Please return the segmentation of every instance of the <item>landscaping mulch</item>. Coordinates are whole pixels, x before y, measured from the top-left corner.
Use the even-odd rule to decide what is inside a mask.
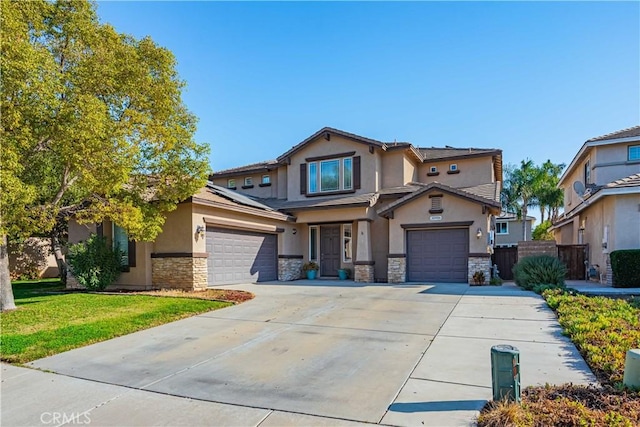
[[[223,289],[208,289],[201,291],[168,290],[141,291],[131,292],[135,294],[152,296],[169,297],[192,298],[199,299],[221,301],[229,302],[237,304],[245,302],[254,298],[254,294],[246,291]]]
[[[478,420],[478,427],[513,426],[523,427],[552,426],[640,426],[640,393],[636,392],[617,390],[610,386],[581,386],[568,384],[559,386],[530,387],[522,391],[522,405],[500,402],[489,402],[482,411]]]

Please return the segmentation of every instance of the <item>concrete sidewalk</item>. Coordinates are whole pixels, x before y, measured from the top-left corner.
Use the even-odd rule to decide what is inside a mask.
[[[512,344],[520,349],[523,387],[536,384],[589,383],[596,380],[571,342],[561,334],[559,325],[541,297],[509,285],[498,287],[473,287],[451,284],[425,285],[420,284],[352,286],[344,282],[316,283],[296,283],[236,286],[257,293],[253,302],[195,317],[33,362],[31,366],[56,372],[57,374],[2,364],[1,426],[81,424],[102,425],[234,425],[245,426],[381,424],[403,426],[417,425],[448,426],[473,425],[479,410],[491,397],[490,348],[497,344]]]

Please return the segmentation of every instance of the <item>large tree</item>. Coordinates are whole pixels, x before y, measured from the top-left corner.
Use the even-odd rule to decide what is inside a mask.
[[[540,175],[538,182],[536,190],[535,188],[541,216],[541,224],[547,220],[554,221],[557,217],[564,201],[564,194],[562,189],[558,187],[561,173],[566,164],[555,164],[548,160],[539,167]]]
[[[81,222],[99,222],[108,217],[124,228],[133,240],[152,240],[160,232],[166,213],[204,184],[208,170],[207,147],[194,142],[195,118],[184,106],[180,95],[184,85],[177,74],[175,59],[171,52],[158,46],[149,38],[138,39],[116,32],[113,28],[98,21],[95,4],[85,1],[3,1],[0,25],[1,37],[1,93],[0,246],[0,309],[5,310],[15,308],[9,278],[6,237],[47,233],[72,215]]]
[[[505,169],[505,179],[503,184],[502,199],[503,209],[508,212],[516,214],[518,218],[522,220],[522,240],[528,240],[526,229],[527,217],[529,208],[537,206],[539,202],[537,198],[536,189],[538,188],[541,177],[541,173],[540,169],[536,167],[532,160],[523,160],[518,167],[510,165]]]

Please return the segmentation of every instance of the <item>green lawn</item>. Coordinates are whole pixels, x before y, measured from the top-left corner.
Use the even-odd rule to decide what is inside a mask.
[[[134,295],[116,295],[80,293],[60,293],[64,288],[57,279],[44,281],[26,281],[14,282],[13,286],[15,299],[18,310],[0,314],[0,360],[13,363],[23,363],[93,343],[113,338],[201,313],[232,305],[224,302],[185,298],[177,298]]]

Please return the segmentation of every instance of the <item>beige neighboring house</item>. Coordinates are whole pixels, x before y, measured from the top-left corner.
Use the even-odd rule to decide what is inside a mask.
[[[519,241],[523,241],[522,225],[523,221],[517,217],[517,215],[511,213],[503,212],[496,217],[495,234],[495,247],[504,247],[517,246]],[[529,240],[531,239],[533,227],[536,218],[532,216],[527,216],[526,221],[526,234]]]
[[[580,149],[561,178],[558,186],[564,190],[564,213],[554,224],[552,228],[557,242],[561,244],[589,244],[588,258],[591,265],[598,265],[603,278],[608,284],[612,283],[609,254],[616,249],[640,249],[640,126],[637,126],[587,140]]]
[[[213,173],[208,185],[169,214],[163,231],[154,242],[127,243],[127,237],[120,228],[107,222],[101,228],[72,225],[70,234],[76,242],[92,231],[102,233],[128,250],[129,271],[122,274],[118,286],[200,288],[234,283],[300,279],[304,262],[315,261],[320,265],[320,277],[337,277],[339,268],[349,268],[358,282],[470,282],[475,271],[483,271],[489,278],[492,227],[501,207],[502,151],[497,149],[463,148],[421,148],[408,143],[387,143],[331,128],[323,128],[271,161],[248,165]]]

